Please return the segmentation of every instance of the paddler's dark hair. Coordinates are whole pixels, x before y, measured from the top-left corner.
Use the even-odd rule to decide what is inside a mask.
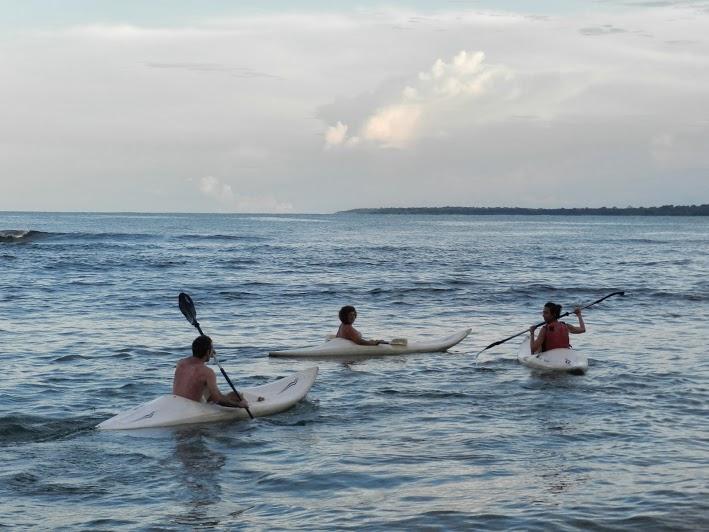
[[[554,303],[552,302],[547,302],[544,306],[544,307],[549,309],[554,319],[558,319],[559,318],[561,314],[562,306]]]
[[[200,335],[193,341],[192,346],[192,350],[193,356],[200,358],[204,358],[208,357],[212,347],[212,341],[210,337],[205,335]]]
[[[350,305],[346,305],[341,308],[339,312],[339,318],[342,323],[347,323],[348,316],[352,311],[356,312],[356,308]]]

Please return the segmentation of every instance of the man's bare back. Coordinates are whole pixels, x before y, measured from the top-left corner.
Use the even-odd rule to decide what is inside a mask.
[[[208,385],[209,373],[215,379],[216,377],[213,371],[205,365],[204,361],[194,356],[189,356],[177,362],[173,382],[173,394],[196,401],[208,400],[211,396]]]

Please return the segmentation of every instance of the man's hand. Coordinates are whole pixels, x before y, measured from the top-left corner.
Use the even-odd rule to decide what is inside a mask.
[[[241,408],[245,408],[245,409],[249,407],[249,404],[247,400],[245,399],[243,399],[237,402],[234,402],[234,405]]]

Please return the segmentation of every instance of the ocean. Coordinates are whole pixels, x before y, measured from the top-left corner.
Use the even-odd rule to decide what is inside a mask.
[[[707,530],[709,516],[709,219],[680,217],[324,215],[115,214],[4,213],[0,213],[0,484],[0,528],[11,530],[546,530]],[[306,399],[287,412],[254,420],[124,432],[97,431],[93,427],[110,416],[170,391],[175,361],[189,354],[195,331],[178,310],[177,297],[182,290],[193,296],[202,328],[213,338],[222,364],[238,388],[259,385],[316,364],[311,360],[269,359],[270,350],[319,344],[338,329],[338,309],[347,303],[358,307],[357,328],[370,338],[436,338],[469,327],[472,335],[448,352],[352,361],[318,360],[319,376]],[[555,301],[568,310],[620,290],[627,292],[583,311],[588,333],[572,337],[573,345],[590,359],[585,376],[535,373],[515,360],[521,337],[474,356],[487,345],[539,323],[544,302]],[[218,374],[221,390],[229,388]]]

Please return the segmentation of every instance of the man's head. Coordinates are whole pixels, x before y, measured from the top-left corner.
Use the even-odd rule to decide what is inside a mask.
[[[544,306],[542,315],[545,321],[549,323],[559,318],[561,314],[562,306],[551,302],[547,302]]]
[[[192,350],[193,356],[207,361],[210,357],[212,352],[212,341],[210,337],[205,335],[201,335],[194,340],[192,344]]]
[[[348,305],[342,307],[339,312],[339,318],[343,324],[352,324],[356,318],[356,309],[352,306]]]

